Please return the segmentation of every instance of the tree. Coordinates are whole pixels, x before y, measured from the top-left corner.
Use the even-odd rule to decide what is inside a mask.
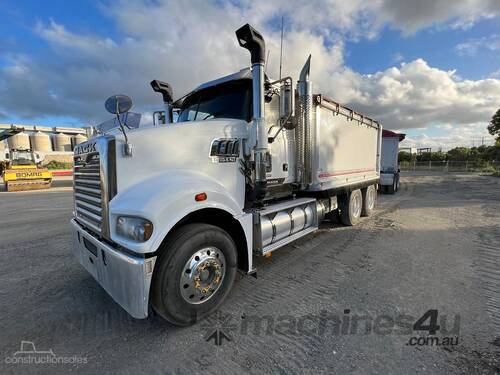
[[[456,147],[448,151],[447,156],[448,154],[448,160],[455,161],[459,161],[468,160],[469,155],[470,153],[470,149],[465,147]]]
[[[500,109],[498,109],[496,113],[493,116],[487,128],[489,133],[492,135],[496,137],[497,142],[500,142]]]
[[[398,155],[398,159],[401,163],[401,161],[407,162],[411,161],[411,154],[408,152],[404,151],[400,151]]]

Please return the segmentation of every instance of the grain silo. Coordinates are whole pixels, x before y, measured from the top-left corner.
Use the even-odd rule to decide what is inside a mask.
[[[72,151],[71,143],[71,139],[68,135],[61,133],[59,133],[55,135],[54,140],[54,151],[63,152],[65,151],[68,152]]]
[[[12,150],[29,150],[30,148],[30,142],[28,134],[24,132],[19,133],[12,136],[7,139],[9,148]]]
[[[51,141],[49,135],[43,133],[39,131],[33,133],[30,138],[33,151],[42,152],[51,152],[52,150],[52,146]]]
[[[81,134],[77,134],[73,136],[73,147],[79,144],[87,141],[88,139],[85,135]]]

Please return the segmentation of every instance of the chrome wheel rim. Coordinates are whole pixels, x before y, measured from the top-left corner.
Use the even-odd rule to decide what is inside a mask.
[[[222,284],[224,278],[226,266],[225,262],[225,258],[221,250],[215,247],[206,247],[194,253],[186,263],[182,271],[180,279],[180,293],[184,300],[191,304],[200,304],[206,302],[215,294]]]
[[[368,208],[370,209],[370,210],[374,208],[375,200],[375,191],[372,187],[370,190],[370,187],[367,191]]]
[[[353,197],[352,202],[352,211],[353,217],[359,217],[361,213],[361,208],[362,204],[361,202],[360,195],[359,194],[355,194]]]

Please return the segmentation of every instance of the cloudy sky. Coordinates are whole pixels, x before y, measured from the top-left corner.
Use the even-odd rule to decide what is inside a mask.
[[[156,78],[172,83],[177,98],[200,83],[239,70],[249,64],[249,54],[238,46],[233,32],[244,23],[250,22],[265,36],[270,55],[267,70],[270,75],[277,76],[279,64],[279,48],[281,17],[285,18],[284,72],[296,78],[308,54],[312,52],[312,78],[316,92],[320,92],[382,122],[385,127],[407,133],[406,145],[438,148],[477,143],[484,137],[489,142],[486,125],[500,105],[500,0],[319,0],[163,1],[159,0],[131,1],[0,1],[0,123],[85,125],[100,122],[110,116],[104,111],[103,102],[112,93],[126,93],[134,99],[134,111],[149,112],[161,106],[160,96],[151,92],[149,81]]]

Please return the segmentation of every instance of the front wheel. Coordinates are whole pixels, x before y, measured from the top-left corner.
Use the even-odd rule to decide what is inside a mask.
[[[201,224],[189,224],[177,230],[163,246],[162,252],[155,267],[155,274],[153,278],[152,305],[155,311],[168,321],[176,325],[185,326],[190,325],[207,315],[219,306],[228,294],[234,281],[237,269],[237,251],[233,240],[225,231],[215,226],[199,223]]]

